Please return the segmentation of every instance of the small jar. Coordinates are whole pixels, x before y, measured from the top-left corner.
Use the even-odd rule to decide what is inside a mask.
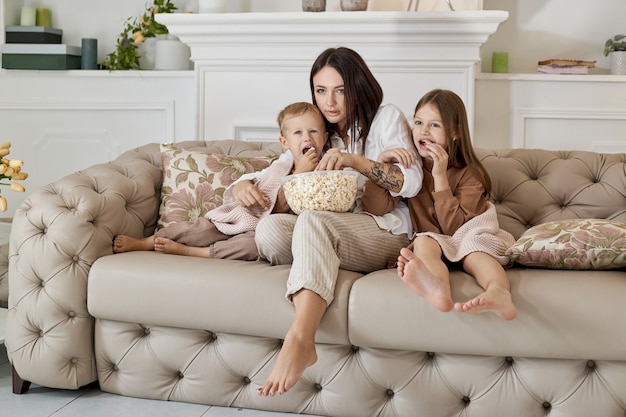
[[[363,11],[367,10],[368,4],[368,0],[341,0],[341,9],[344,11]]]
[[[303,11],[308,12],[321,12],[325,11],[326,5],[326,0],[302,0],[302,7]]]

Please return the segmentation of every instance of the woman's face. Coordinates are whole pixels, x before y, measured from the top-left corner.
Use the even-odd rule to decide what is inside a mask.
[[[417,148],[419,154],[424,158],[430,157],[433,146],[438,146],[447,151],[447,143],[448,145],[447,134],[443,124],[441,115],[437,108],[432,103],[427,103],[416,111],[414,117],[412,130],[414,143]]]
[[[337,70],[329,66],[325,66],[316,73],[313,77],[313,82],[314,94],[317,105],[329,123],[337,124],[340,131],[345,131],[346,119],[344,87],[344,82]]]

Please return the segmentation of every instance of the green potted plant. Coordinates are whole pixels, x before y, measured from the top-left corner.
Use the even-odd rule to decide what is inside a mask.
[[[153,6],[146,6],[146,11],[140,16],[134,18],[130,17],[127,20],[123,30],[117,38],[116,49],[107,55],[106,59],[101,64],[102,67],[109,70],[121,70],[140,69],[140,57],[139,46],[144,42],[146,38],[152,38],[158,35],[164,35],[169,33],[166,26],[157,22],[154,18],[156,13],[171,13],[178,9],[171,0],[154,0]]]
[[[607,40],[604,46],[604,56],[610,56],[611,60],[611,74],[618,75],[626,75],[626,35],[619,34]]]

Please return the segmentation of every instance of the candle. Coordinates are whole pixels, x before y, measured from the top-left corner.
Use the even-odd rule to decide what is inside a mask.
[[[492,57],[492,73],[508,73],[508,52],[493,52]]]
[[[38,26],[51,27],[51,10],[47,8],[36,8],[36,25]]]
[[[36,24],[36,8],[32,7],[22,7],[21,12],[21,16],[20,25],[23,26],[35,26]]]
[[[93,38],[82,38],[81,43],[81,69],[97,69],[97,39]]]

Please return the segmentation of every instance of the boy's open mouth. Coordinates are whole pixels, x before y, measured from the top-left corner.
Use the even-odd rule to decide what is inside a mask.
[[[315,148],[311,146],[307,147],[305,147],[302,152],[304,154],[306,154],[309,150],[313,149],[311,150],[315,150]]]

